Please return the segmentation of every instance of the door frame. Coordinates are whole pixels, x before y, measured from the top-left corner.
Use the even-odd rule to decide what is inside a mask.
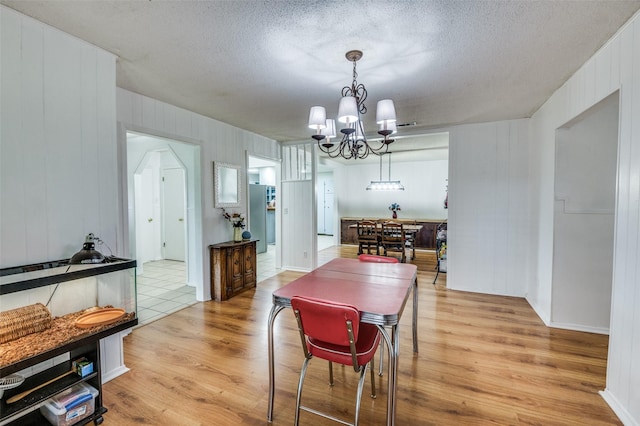
[[[188,162],[186,180],[187,196],[192,195],[187,204],[187,220],[191,226],[186,236],[188,250],[187,275],[187,285],[196,287],[196,298],[200,301],[204,301],[205,289],[205,275],[206,253],[198,248],[203,246],[202,235],[203,205],[203,195],[200,183],[203,168],[202,159],[202,141],[195,140],[142,128],[128,123],[118,122],[118,138],[119,144],[118,159],[120,180],[119,219],[121,231],[120,240],[122,244],[124,256],[135,259],[135,227],[131,225],[130,220],[134,217],[135,207],[133,199],[132,177],[131,168],[136,169],[135,165],[129,165],[130,150],[128,134],[144,136],[164,142],[165,146],[169,146],[173,143],[185,147],[193,157],[193,161]]]

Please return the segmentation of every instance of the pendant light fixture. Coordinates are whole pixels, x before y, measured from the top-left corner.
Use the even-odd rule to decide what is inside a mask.
[[[367,141],[361,117],[368,111],[364,103],[367,97],[367,91],[364,85],[357,82],[356,62],[363,56],[362,51],[352,50],[345,53],[346,59],[353,63],[352,85],[343,87],[338,110],[338,123],[344,123],[340,131],[342,134],[340,142],[332,142],[331,139],[336,137],[335,120],[326,118],[326,109],[322,106],[313,106],[310,110],[308,126],[317,132],[311,137],[316,140],[320,150],[331,158],[342,157],[346,159],[364,159],[370,154],[382,155],[388,152],[388,145],[395,141],[389,137],[396,127],[396,116],[394,102],[390,99],[384,99],[377,103],[376,121],[378,125],[378,132],[384,139],[375,142],[376,146],[372,146],[373,142]]]
[[[392,191],[403,190],[405,189],[399,180],[392,181],[390,177],[391,165],[391,152],[386,152],[389,158],[389,169],[388,180],[384,181],[382,179],[382,155],[380,155],[380,181],[373,181],[367,186],[366,190],[383,191]]]

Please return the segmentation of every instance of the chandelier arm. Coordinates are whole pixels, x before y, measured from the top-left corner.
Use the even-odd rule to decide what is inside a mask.
[[[340,144],[332,144],[332,147],[322,147],[320,148],[322,152],[323,152],[329,156],[329,158],[336,158],[340,156],[341,154],[342,146],[342,142],[338,143]]]
[[[360,114],[366,114],[367,110],[366,106],[364,102],[366,99],[368,95],[368,93],[364,85],[365,84],[360,84],[356,86],[354,91],[358,106]]]

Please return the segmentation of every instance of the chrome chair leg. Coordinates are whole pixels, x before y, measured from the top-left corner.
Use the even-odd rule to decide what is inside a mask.
[[[355,415],[354,426],[357,426],[359,421],[359,412],[361,403],[361,399],[364,382],[365,375],[366,371],[366,364],[364,367],[363,365],[360,373],[360,377],[357,390],[357,395],[355,411]]]
[[[371,375],[372,391],[370,395],[371,398],[376,399],[377,394],[376,396],[375,377],[375,371],[374,373],[375,367],[375,363],[372,359],[369,364],[369,367]]]
[[[296,404],[296,409],[295,414],[294,425],[299,425],[300,410],[301,396],[303,384],[305,377],[308,365],[311,357],[307,357],[309,358],[305,358],[301,371],[298,387],[297,393]]]

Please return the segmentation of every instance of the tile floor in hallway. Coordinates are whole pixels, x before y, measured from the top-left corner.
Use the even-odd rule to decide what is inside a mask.
[[[195,287],[186,286],[185,262],[166,260],[161,260],[143,263],[142,274],[137,275],[138,303],[138,311],[139,325],[144,325],[196,303]],[[266,253],[257,254],[257,283],[278,273],[282,270],[275,268],[275,245],[268,245]],[[318,245],[319,251],[333,245],[333,237],[318,235]]]
[[[142,274],[137,275],[137,296],[139,325],[144,325],[184,308],[196,302],[195,287],[186,286],[186,274],[184,262],[168,260],[161,260],[143,263]]]

